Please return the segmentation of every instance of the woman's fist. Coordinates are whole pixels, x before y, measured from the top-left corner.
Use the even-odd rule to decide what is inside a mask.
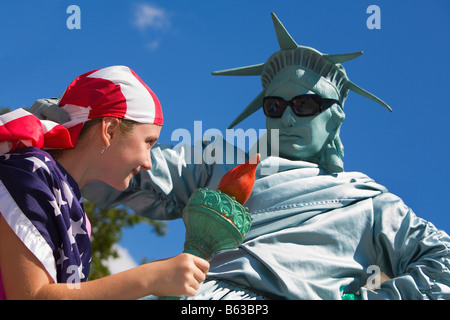
[[[151,291],[156,296],[194,296],[201,282],[203,282],[209,269],[209,263],[205,260],[193,255],[185,253],[181,254],[169,259],[153,262],[159,269],[157,273],[158,275],[156,282]]]

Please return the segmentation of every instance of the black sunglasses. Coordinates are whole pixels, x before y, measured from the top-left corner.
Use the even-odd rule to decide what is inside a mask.
[[[323,98],[316,94],[303,94],[295,97],[289,101],[287,101],[280,97],[276,97],[272,96],[264,97],[263,102],[263,109],[266,116],[273,118],[281,118],[287,107],[290,105],[295,115],[301,117],[307,117],[317,115],[330,107],[335,103],[339,105],[341,104],[338,100]]]

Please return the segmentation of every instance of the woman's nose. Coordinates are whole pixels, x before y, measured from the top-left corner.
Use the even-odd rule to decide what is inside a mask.
[[[288,106],[284,112],[281,118],[281,120],[282,124],[286,127],[291,127],[295,125],[296,121],[295,115],[292,110],[290,106]]]
[[[150,151],[148,151],[148,154],[145,162],[142,164],[141,169],[144,170],[150,170],[152,167],[152,163],[150,153]]]

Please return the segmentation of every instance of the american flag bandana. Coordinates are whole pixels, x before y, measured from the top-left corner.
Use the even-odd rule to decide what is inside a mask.
[[[4,115],[0,116],[0,155],[18,148],[33,146],[37,148],[48,149],[62,149],[74,147],[84,123],[90,119],[106,117],[114,117],[148,124],[163,125],[163,115],[161,105],[156,95],[141,79],[133,70],[124,66],[114,66],[91,71],[74,79],[67,88],[60,100],[59,105],[70,116],[71,120],[61,125],[47,120],[40,120],[30,113],[22,109],[18,109]]]
[[[19,149],[13,152],[0,156],[0,212],[7,223],[26,246],[38,259],[55,282],[73,284],[86,281],[88,276],[91,257],[91,249],[87,224],[87,220],[81,200],[81,195],[76,183],[68,173],[44,151],[30,147]]]
[[[107,68],[90,71],[74,79],[68,87],[60,100],[59,106],[65,110],[71,118],[71,121],[63,124],[71,132],[72,140],[75,144],[84,122],[90,119],[98,118],[107,116],[126,119],[148,124],[163,125],[163,116],[160,102],[153,92],[141,79],[134,71],[127,67],[123,66],[113,66]]]

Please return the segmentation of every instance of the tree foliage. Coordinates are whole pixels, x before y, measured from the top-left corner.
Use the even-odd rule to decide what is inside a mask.
[[[103,209],[89,201],[85,201],[84,204],[85,211],[91,223],[92,229],[91,241],[92,253],[91,270],[90,268],[89,279],[91,280],[106,276],[110,274],[105,262],[109,257],[117,258],[118,254],[114,246],[122,238],[122,229],[133,226],[139,223],[149,223],[152,227],[152,231],[161,237],[166,233],[167,229],[165,222],[153,220],[133,214],[127,208],[123,207],[108,209]]]

